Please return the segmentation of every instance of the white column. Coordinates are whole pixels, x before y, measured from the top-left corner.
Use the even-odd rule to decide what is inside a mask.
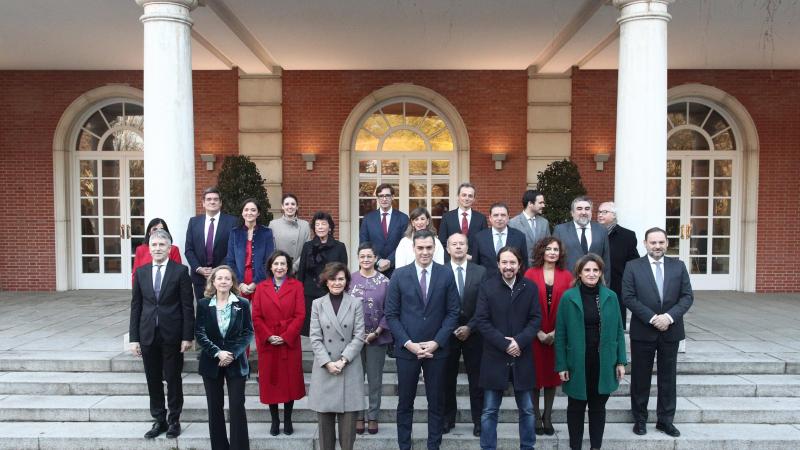
[[[618,22],[620,27],[615,172],[615,200],[620,216],[620,224],[637,232],[640,254],[644,254],[643,240],[645,230],[655,226],[665,228],[667,104],[667,25],[671,17],[667,12],[668,6],[674,0],[613,0],[621,13]]]
[[[161,217],[168,223],[175,244],[179,245],[183,254],[188,219],[195,214],[195,181],[191,41],[190,31],[192,24],[189,13],[198,6],[198,0],[135,0],[145,10],[140,19],[144,26],[144,114],[145,208],[146,218]]]

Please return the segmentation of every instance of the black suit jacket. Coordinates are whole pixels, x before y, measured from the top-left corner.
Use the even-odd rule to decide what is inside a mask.
[[[608,234],[609,245],[610,249],[611,271],[610,288],[617,294],[618,298],[622,298],[622,280],[625,267],[628,261],[639,258],[640,256],[637,250],[637,241],[635,232],[616,224]]]
[[[187,229],[185,247],[185,255],[190,267],[193,284],[201,289],[205,286],[206,278],[196,273],[197,268],[202,267],[215,267],[224,264],[228,251],[228,241],[231,230],[237,226],[237,219],[233,216],[221,212],[218,223],[215,223],[215,233],[212,262],[206,261],[205,245],[206,241],[206,236],[204,231],[205,225],[205,214],[198,215],[194,217],[190,218]]]
[[[486,277],[486,268],[473,262],[467,262],[464,284],[464,293],[461,299],[461,307],[458,322],[458,326],[467,325],[470,329],[470,333],[477,333],[477,326],[475,320],[475,313],[479,288]],[[447,265],[452,271],[452,266],[449,262]],[[455,270],[453,271],[454,280],[456,280]]]
[[[151,345],[154,339],[157,316],[159,332],[166,344],[183,341],[192,341],[194,334],[194,300],[191,281],[185,267],[168,259],[162,277],[160,298],[156,299],[153,284],[152,263],[144,265],[138,269],[134,278],[131,304],[130,327],[129,325],[130,342],[138,342],[142,345]]]
[[[489,278],[499,273],[497,258],[493,233],[493,228],[490,227],[478,233],[474,240],[475,252],[473,255],[473,261],[483,266],[486,270],[486,277]],[[506,246],[517,247],[523,260],[519,272],[524,273],[527,267],[527,243],[525,234],[516,229],[507,226]]]
[[[387,321],[394,337],[395,352],[396,358],[417,359],[403,345],[410,339],[413,343],[435,340],[439,347],[434,353],[434,358],[445,358],[448,352],[447,345],[449,338],[456,326],[460,311],[458,290],[450,269],[433,262],[429,267],[427,291],[427,303],[423,302],[416,270],[416,264],[413,263],[396,269],[390,281],[384,312]]]
[[[623,294],[623,301],[632,314],[629,333],[632,340],[649,341],[656,341],[661,334],[667,342],[679,341],[685,339],[685,335],[683,317],[693,303],[693,294],[688,273],[683,262],[674,258],[664,257],[664,295],[663,304],[660,300],[657,287],[648,257],[644,256],[628,263],[624,272],[622,288]],[[668,313],[674,321],[666,331],[661,332],[648,322],[654,315]]]
[[[447,249],[447,240],[450,235],[461,231],[461,219],[458,208],[447,212],[443,216],[440,224],[438,236],[444,248]],[[468,230],[468,254],[474,257],[475,253],[474,238],[479,232],[487,228],[487,220],[485,215],[477,211],[473,208],[471,212],[471,218]],[[445,251],[445,260],[449,262],[449,254]]]
[[[227,331],[223,337],[217,321],[217,309],[209,306],[210,298],[203,298],[197,302],[197,318],[195,328],[195,336],[201,351],[198,356],[199,362],[199,374],[204,377],[215,379],[220,375],[219,359],[214,356],[222,350],[233,353],[234,361],[229,365],[226,373],[232,376],[246,377],[249,373],[249,367],[246,353],[246,349],[253,337],[254,333],[250,303],[246,299],[235,297],[231,293],[231,317]]]

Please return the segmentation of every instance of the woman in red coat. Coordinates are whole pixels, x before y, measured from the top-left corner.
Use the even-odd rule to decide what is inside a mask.
[[[536,417],[536,432],[539,436],[543,434],[554,435],[554,430],[551,417],[556,388],[561,384],[559,376],[555,369],[555,356],[553,347],[555,326],[557,311],[560,299],[563,293],[570,288],[572,280],[572,274],[565,269],[566,257],[565,250],[560,240],[554,237],[545,237],[538,242],[533,252],[533,266],[525,272],[525,277],[531,280],[538,286],[540,307],[542,314],[541,328],[538,332],[533,344],[534,363],[536,372],[536,386],[533,397],[534,410]],[[540,414],[539,401],[539,391],[544,388],[544,407]]]
[[[278,434],[280,425],[278,410],[278,403],[284,403],[284,433],[288,435],[293,434],[293,426],[291,417],[294,401],[302,398],[306,395],[302,364],[302,353],[300,333],[305,317],[305,297],[302,283],[288,275],[292,266],[292,258],[285,252],[279,250],[272,253],[267,263],[267,279],[257,285],[252,304],[252,310],[258,356],[260,402],[269,405],[272,422],[270,433],[274,436]]]

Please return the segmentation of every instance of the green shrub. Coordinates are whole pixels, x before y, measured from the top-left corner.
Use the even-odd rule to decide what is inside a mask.
[[[272,214],[269,210],[270,204],[264,184],[265,180],[261,175],[256,165],[246,156],[226,156],[219,173],[217,186],[220,191],[223,204],[222,211],[236,217],[241,217],[242,202],[248,198],[255,198],[260,211],[258,223],[268,225],[272,218]]]

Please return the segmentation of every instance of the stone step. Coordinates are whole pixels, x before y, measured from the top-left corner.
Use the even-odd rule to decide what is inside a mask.
[[[125,450],[176,450],[189,449],[204,450],[210,448],[207,424],[199,422],[182,422],[183,432],[178,439],[167,439],[163,435],[153,441],[141,438],[151,425],[147,422],[120,423],[116,422],[48,422],[20,422],[16,423],[0,423],[0,450],[83,450],[88,449]],[[634,436],[629,424],[608,423],[605,428],[603,448],[626,450],[697,450],[704,449],[779,450],[800,448],[800,427],[789,425],[707,424],[675,423],[683,435],[676,439],[656,431],[652,425],[647,436]],[[254,450],[267,449],[284,450],[317,449],[317,424],[298,423],[292,436],[279,435],[275,437],[268,435],[268,425],[255,423],[249,426],[250,448]],[[356,438],[355,449],[360,450],[379,450],[397,448],[395,424],[381,424],[380,432],[375,435],[364,434]],[[478,448],[479,439],[471,436],[471,425],[459,424],[448,434],[443,436],[441,450],[462,450],[468,448]],[[565,424],[555,424],[556,434],[552,436],[537,436],[536,449],[552,450],[568,448],[568,435]],[[519,448],[517,425],[500,423],[498,427],[498,450],[511,450]],[[412,433],[414,449],[424,449],[427,434],[425,424],[416,424]],[[583,449],[589,447],[588,430],[584,429]]]
[[[0,351],[0,371],[46,371],[69,372],[142,372],[141,359],[124,352],[89,352],[17,351]],[[677,369],[679,374],[800,374],[800,353],[692,352],[679,354]],[[185,358],[184,370],[191,373],[197,371],[196,352],[188,352]],[[396,373],[396,361],[392,358],[386,358],[385,373]],[[310,372],[313,359],[310,353],[304,352],[304,371]]]
[[[140,421],[149,417],[149,403],[146,396],[58,395],[0,395],[0,421],[70,421],[74,422],[97,421],[116,421],[125,422]],[[800,397],[678,397],[676,420],[686,423],[742,423],[765,424],[800,424]],[[185,396],[182,419],[191,422],[208,420],[205,396]],[[629,397],[611,397],[607,405],[607,422],[631,422]],[[270,418],[267,406],[260,404],[257,396],[247,396],[248,417],[251,422],[268,422]],[[379,418],[380,422],[394,422],[396,416],[397,396],[383,396]],[[297,422],[316,422],[316,413],[308,409],[307,397],[296,402],[294,417]],[[500,422],[516,422],[518,418],[513,397],[507,397],[500,407]],[[468,397],[457,397],[457,422],[470,422]],[[566,397],[560,397],[555,400],[553,418],[555,422],[562,423],[566,421]],[[427,420],[427,403],[425,397],[418,397],[415,402],[414,420],[421,423]],[[656,399],[651,397],[649,407],[651,417],[655,417]]]
[[[22,395],[147,395],[147,389],[143,373],[121,372],[0,372],[0,394]],[[677,375],[677,391],[685,397],[800,397],[800,375],[745,375]],[[184,373],[184,395],[205,395],[202,379],[197,373]],[[385,373],[383,379],[383,395],[397,395],[397,377],[395,373]],[[457,395],[463,396],[468,395],[468,382],[465,374],[459,374],[457,381]],[[613,396],[629,396],[629,377],[625,378]],[[257,396],[259,391],[255,377],[246,384],[246,395]],[[424,383],[420,382],[417,391],[419,396],[423,396],[425,391]],[[656,385],[654,376],[651,391],[652,395],[656,395]],[[311,374],[305,374],[307,388]],[[556,395],[563,395],[559,388]]]

